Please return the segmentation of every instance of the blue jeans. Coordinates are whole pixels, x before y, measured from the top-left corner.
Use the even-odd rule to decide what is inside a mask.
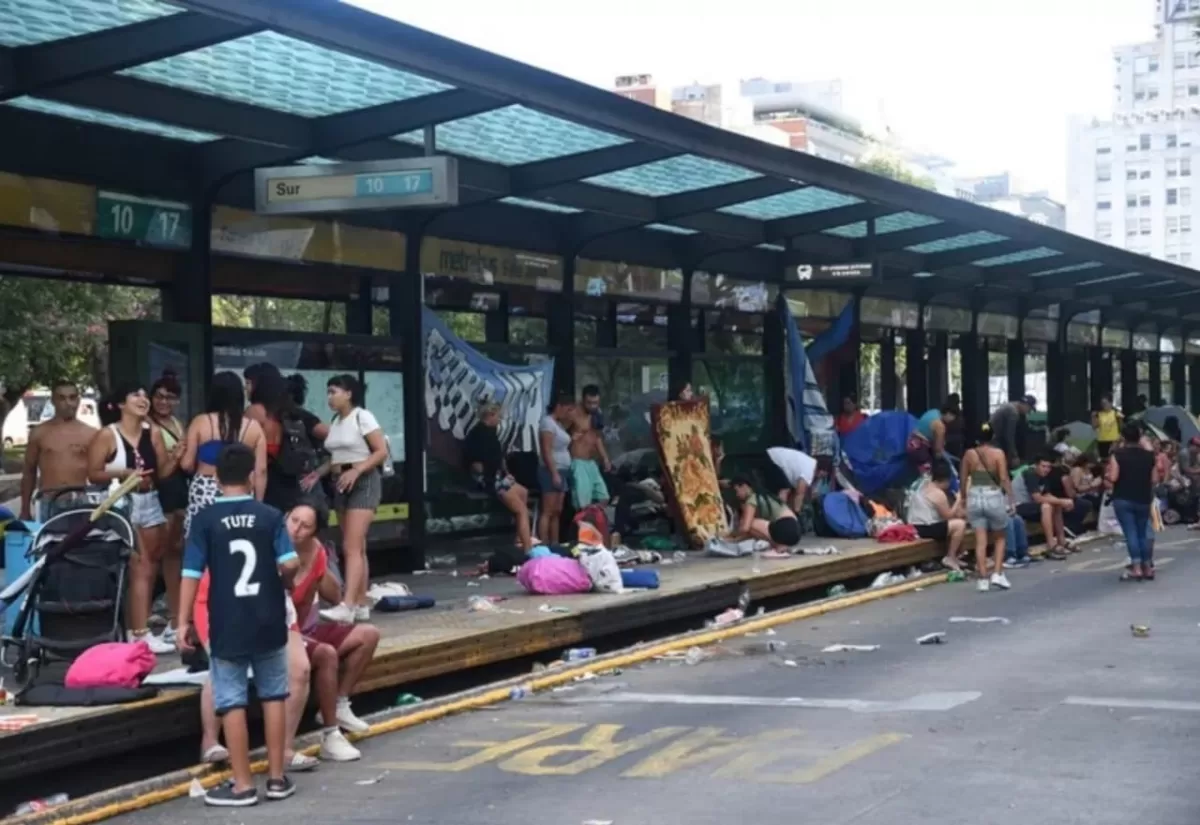
[[[210,661],[210,673],[213,689],[215,711],[219,715],[248,706],[248,683],[251,677],[249,671],[252,666],[256,692],[261,702],[282,701],[288,698],[289,692],[288,667],[288,652],[286,645],[271,652],[254,655],[234,662],[214,657]]]
[[[1150,505],[1121,499],[1113,499],[1114,513],[1120,525],[1129,550],[1129,554],[1133,564],[1145,564],[1150,561],[1152,548],[1150,534]]]
[[[1006,557],[1013,560],[1021,560],[1028,557],[1029,543],[1024,520],[1018,516],[1009,517],[1006,533]]]

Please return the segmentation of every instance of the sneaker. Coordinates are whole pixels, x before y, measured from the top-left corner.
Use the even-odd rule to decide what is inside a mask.
[[[370,607],[366,605],[359,605],[354,608],[354,622],[359,623],[365,623],[370,621],[371,611]]]
[[[335,728],[325,733],[322,739],[320,751],[320,758],[327,761],[342,762],[356,761],[361,758],[361,752],[351,744],[340,730]]]
[[[990,578],[990,584],[1001,589],[1006,590],[1011,589],[1011,584],[1004,573],[995,573]]]
[[[140,633],[130,631],[127,636],[127,641],[132,642],[142,641],[146,642],[150,650],[157,655],[168,655],[177,652],[176,646],[173,641],[167,642],[164,636],[156,636],[147,630]]]
[[[1024,569],[1029,567],[1032,562],[1030,558],[1026,557],[1021,559],[1007,558],[1004,563],[1004,567],[1008,569]]]
[[[168,625],[161,634],[161,638],[173,646],[176,646],[178,634],[177,631],[174,627]]]
[[[355,733],[363,733],[369,731],[370,724],[356,716],[353,711],[348,697],[339,697],[337,701],[336,716],[336,723],[344,730]]]
[[[287,763],[287,770],[293,772],[302,773],[311,772],[319,767],[319,760],[300,752],[295,752]]]
[[[340,604],[330,608],[321,610],[319,614],[322,619],[329,622],[348,625],[354,623],[356,616],[356,610],[345,604]]]
[[[989,592],[990,588],[989,581],[985,578],[980,578],[977,582],[976,588],[978,592]]]
[[[258,804],[258,792],[256,786],[242,791],[236,790],[234,785],[231,781],[222,784],[208,791],[205,795],[204,800],[206,805],[214,807],[250,807]]]
[[[296,787],[293,781],[285,774],[281,779],[268,779],[266,783],[266,796],[268,800],[284,800],[294,795],[296,791]]]

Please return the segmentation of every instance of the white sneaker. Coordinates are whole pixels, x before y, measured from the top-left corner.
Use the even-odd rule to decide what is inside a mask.
[[[1003,590],[1007,590],[1011,589],[1011,584],[1004,573],[995,573],[990,578],[990,584]]]
[[[976,588],[978,592],[989,592],[990,588],[990,584],[988,579],[984,578],[980,578],[977,582]]]
[[[365,623],[370,621],[371,609],[366,605],[359,605],[354,608],[354,621],[357,623]]]
[[[356,761],[361,758],[361,752],[348,741],[340,730],[334,728],[323,735],[320,750],[320,758],[327,761],[342,762]]]
[[[337,701],[336,714],[336,722],[344,730],[356,733],[362,733],[370,730],[370,724],[356,716],[353,711],[348,697],[339,697]]]
[[[138,634],[131,631],[127,635],[127,642],[133,642],[142,641],[146,642],[150,650],[157,655],[168,655],[177,652],[176,645],[172,642],[167,641],[163,636],[156,636],[152,633],[148,631]]]
[[[354,608],[344,604],[340,604],[330,608],[321,610],[319,614],[322,619],[329,622],[348,625],[354,623],[356,616],[356,612]]]
[[[161,634],[161,638],[173,646],[176,644],[178,635],[176,629],[171,626],[167,626]]]

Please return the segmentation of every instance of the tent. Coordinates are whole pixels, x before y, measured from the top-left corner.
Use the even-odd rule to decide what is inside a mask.
[[[917,421],[912,415],[901,411],[887,411],[871,416],[860,426],[842,439],[842,452],[845,459],[849,462],[855,486],[866,495],[872,495],[890,486],[910,469],[906,448],[909,436],[916,429]]]
[[[1184,407],[1167,405],[1149,408],[1140,416],[1142,420],[1161,430],[1164,426],[1167,419],[1173,416],[1178,420],[1183,442],[1185,443],[1194,437],[1200,436],[1200,426],[1192,415]]]
[[[1083,453],[1087,453],[1092,450],[1097,440],[1095,428],[1088,422],[1079,420],[1068,423],[1060,427],[1068,431],[1067,444]]]

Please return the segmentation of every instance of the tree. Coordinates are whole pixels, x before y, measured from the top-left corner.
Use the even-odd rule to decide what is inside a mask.
[[[916,175],[897,158],[880,154],[876,154],[857,163],[857,168],[881,176],[889,178],[913,186],[930,190],[936,190],[936,183],[932,177],[925,175]]]
[[[324,301],[253,296],[217,295],[212,298],[213,325],[217,326],[322,333],[346,333],[345,303],[338,301]]]
[[[161,298],[155,289],[7,276],[0,276],[0,382],[4,388],[0,409],[0,422],[16,401],[31,387],[64,378],[98,389],[107,389],[107,321],[121,319],[155,319],[161,316]]]

